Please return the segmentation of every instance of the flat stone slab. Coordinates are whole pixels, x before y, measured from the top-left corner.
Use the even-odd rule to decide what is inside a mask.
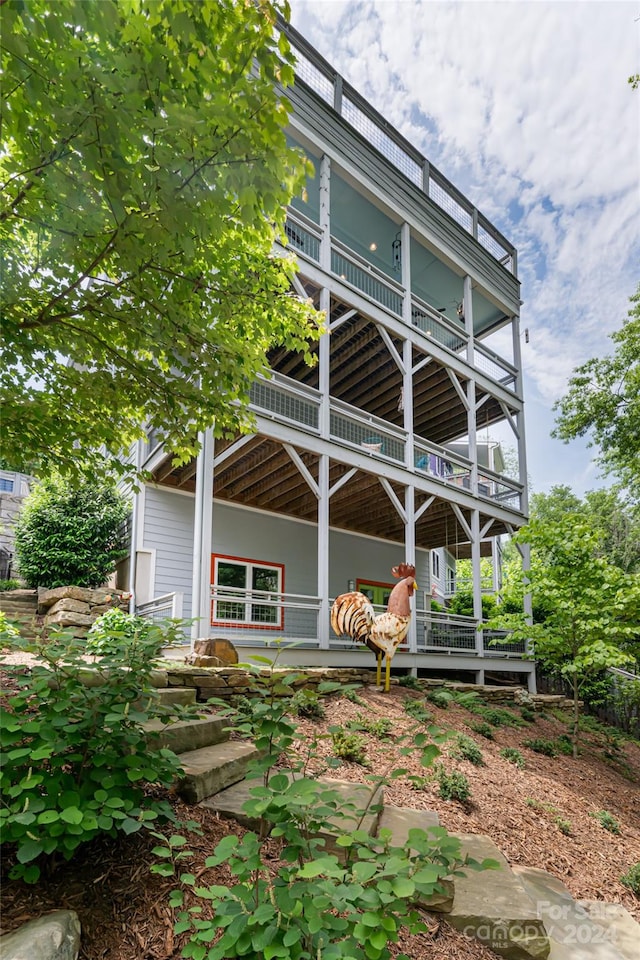
[[[518,866],[512,869],[522,882],[544,923],[551,942],[550,960],[637,960],[640,956],[640,926],[621,905],[595,901],[576,901],[562,881],[547,872],[534,867]]]
[[[397,807],[386,805],[383,810],[380,817],[378,828],[378,833],[384,829],[389,829],[392,833],[392,845],[403,846],[407,843],[410,829],[419,829],[428,833],[429,829],[440,825],[437,812],[430,810]],[[441,891],[434,893],[431,897],[421,900],[422,905],[428,909],[437,912],[448,913],[453,906],[454,894],[454,884],[450,878],[444,878],[440,883]]]
[[[153,749],[168,748],[179,754],[183,754],[196,749],[228,741],[229,737],[227,720],[212,714],[212,716],[165,724],[160,719],[154,719],[146,723],[144,727],[148,734],[148,742]]]
[[[74,911],[58,910],[30,921],[13,931],[0,937],[0,957],[4,960],[76,960],[79,954],[81,933],[81,928],[78,916]]]
[[[479,861],[489,858],[498,862],[500,866],[498,870],[487,870],[480,873],[469,869],[464,877],[454,879],[455,891],[453,906],[447,918],[454,927],[469,936],[473,936],[500,956],[515,960],[544,960],[550,954],[550,943],[544,924],[522,882],[511,869],[501,851],[488,836],[468,834],[452,834],[461,840],[462,854]]]
[[[194,704],[196,701],[196,689],[188,687],[165,687],[163,688],[156,688],[159,702],[164,705],[175,705],[173,704],[183,705]]]
[[[222,816],[235,819],[243,825],[255,830],[259,824],[259,820],[248,815],[243,809],[244,803],[250,799],[250,789],[262,782],[256,779],[242,781],[206,800],[202,804]],[[343,853],[340,849],[335,847],[335,838],[342,832],[359,828],[366,830],[370,835],[374,835],[378,827],[379,813],[367,811],[360,823],[359,817],[350,813],[344,817],[329,818],[329,823],[335,824],[335,830],[318,834],[326,840],[325,848],[328,852]],[[371,788],[365,784],[322,777],[316,780],[319,789],[333,789],[347,802],[353,803],[363,810],[371,799]],[[370,804],[374,806],[383,803],[383,793],[381,787],[377,786]],[[277,773],[290,773],[282,770]]]
[[[221,791],[245,777],[249,762],[259,755],[253,743],[227,741],[227,742],[201,748],[181,754],[180,758],[183,768],[183,775],[178,785],[178,793],[186,802],[196,803]]]

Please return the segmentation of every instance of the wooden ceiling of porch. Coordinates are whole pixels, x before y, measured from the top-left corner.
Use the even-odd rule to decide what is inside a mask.
[[[404,424],[401,403],[402,375],[383,338],[373,322],[356,312],[332,331],[330,341],[331,371],[330,390],[331,396],[400,427]],[[436,444],[451,442],[467,434],[467,412],[446,369],[425,352],[415,348],[411,351],[413,367],[426,359],[427,363],[414,374],[414,430],[417,435]],[[302,355],[276,348],[268,357],[273,370],[314,388],[318,389],[318,367],[307,367]],[[497,400],[478,389],[475,400],[479,403],[476,428],[481,429],[503,420],[505,415]],[[344,303],[332,297],[331,323],[352,310]],[[402,357],[402,343],[399,338],[390,337],[397,351]],[[314,299],[317,295],[316,289],[307,284],[308,294]]]
[[[234,451],[215,472],[214,490],[216,499],[261,509],[315,523],[317,519],[318,501],[301,473],[282,445],[271,439],[255,436]],[[395,507],[375,473],[360,471],[335,492],[330,501],[330,526],[404,544],[404,525]],[[416,524],[416,546],[427,549],[447,546],[460,557],[469,556],[468,537],[451,508],[444,500],[436,499]],[[193,492],[195,488],[195,460],[183,467],[173,469],[168,461],[155,472],[155,480],[163,485]],[[302,461],[316,481],[318,477],[318,455],[297,449]],[[330,487],[338,482],[349,468],[338,462],[330,461]],[[391,484],[400,503],[404,503],[404,491],[399,485]],[[216,441],[216,455],[228,448],[230,441]],[[491,535],[506,532],[501,525],[494,524]],[[419,495],[416,504],[417,510],[427,497]],[[481,525],[487,520],[481,517]]]

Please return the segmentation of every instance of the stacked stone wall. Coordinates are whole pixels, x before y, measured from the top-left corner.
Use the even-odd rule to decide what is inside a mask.
[[[50,626],[64,627],[72,632],[77,637],[85,637],[90,627],[98,616],[115,607],[128,611],[130,594],[107,588],[86,588],[74,586],[63,586],[55,588],[38,590],[38,612],[43,618],[43,625],[45,629]]]

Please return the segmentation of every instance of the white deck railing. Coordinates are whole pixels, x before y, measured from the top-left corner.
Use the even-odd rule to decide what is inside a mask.
[[[170,619],[175,620],[182,619],[183,613],[183,599],[184,595],[182,592],[174,591],[158,597],[150,601],[140,604],[136,606],[136,615],[150,619],[157,623]]]

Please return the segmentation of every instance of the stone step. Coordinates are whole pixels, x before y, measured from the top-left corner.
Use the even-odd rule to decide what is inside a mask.
[[[196,703],[196,692],[194,688],[186,687],[168,687],[164,688],[156,688],[156,693],[161,704],[166,705],[188,705]]]
[[[551,944],[549,960],[637,960],[640,956],[640,926],[621,905],[595,901],[576,901],[562,881],[541,869],[517,865],[513,871],[523,884],[545,925]]]
[[[244,778],[250,761],[258,756],[258,751],[252,743],[228,741],[179,754],[183,769],[183,776],[179,782],[177,792],[187,803],[197,803],[221,791]]]
[[[501,851],[488,836],[469,834],[451,834],[461,839],[462,852],[479,862],[489,857],[499,863],[499,869],[479,872],[467,870],[465,877],[455,878],[455,893],[453,905],[446,918],[454,927],[469,936],[473,936],[498,955],[513,960],[543,960],[549,956],[551,947],[549,938],[543,922],[521,879],[512,871]]]
[[[392,836],[392,846],[404,846],[408,839],[410,829],[418,829],[428,832],[430,828],[439,827],[439,819],[437,811],[385,806],[381,814],[378,827],[378,833],[384,829],[390,829]],[[454,897],[454,884],[451,878],[445,878],[440,883],[441,891],[422,901],[422,905],[428,909],[437,912],[447,913],[452,909]]]
[[[167,724],[158,719],[151,720],[144,725],[147,732],[149,745],[154,749],[167,748],[178,754],[184,754],[192,750],[225,742],[229,740],[228,719],[215,715]]]
[[[345,812],[345,816],[330,817],[328,822],[335,824],[335,828],[317,835],[325,839],[325,851],[337,853],[345,853],[335,846],[335,838],[341,832],[352,830],[358,827],[365,830],[372,836],[376,833],[380,816],[379,812],[371,811],[370,807],[382,804],[384,797],[382,788],[377,784],[372,796],[372,788],[366,784],[321,777],[314,781],[318,791],[329,789],[336,791],[346,802],[356,804],[360,810],[368,809],[362,818],[355,812]],[[243,825],[255,830],[259,825],[259,820],[248,815],[243,809],[244,803],[250,799],[250,789],[262,782],[256,779],[242,781],[203,801],[202,805],[227,818],[233,818]],[[289,770],[276,772],[290,774]]]

